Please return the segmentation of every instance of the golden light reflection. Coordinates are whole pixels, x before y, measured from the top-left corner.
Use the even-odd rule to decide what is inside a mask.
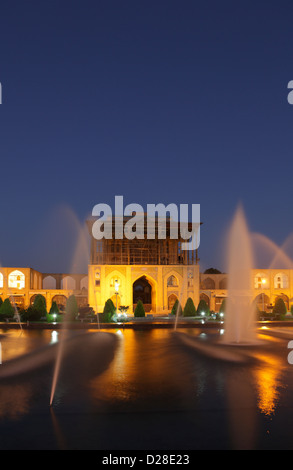
[[[280,338],[275,337],[271,336],[270,335],[269,340],[272,344],[272,342],[279,343],[281,342]],[[268,336],[264,334],[259,334],[258,337],[258,339],[262,340],[266,340],[266,341],[268,340]]]
[[[123,331],[118,329],[116,333],[119,338],[119,343],[115,355],[115,359],[107,370],[98,377],[92,380],[90,388],[91,388],[92,397],[103,402],[112,397],[118,397],[123,401],[128,399],[131,394],[131,390],[129,390],[129,382],[131,382],[131,376],[133,372],[135,358],[133,352],[135,340],[135,336],[132,330]],[[127,341],[125,341],[125,334],[127,337]]]
[[[44,338],[46,343],[49,343],[51,332],[35,332],[23,330],[14,330],[12,329],[8,331],[0,330],[0,334],[2,350],[2,364],[0,367],[5,366],[6,362],[25,355],[35,350],[37,351],[40,347],[44,345]],[[36,389],[34,388],[33,384],[28,381],[20,381],[16,383],[1,382],[0,391],[0,417],[8,417],[11,419],[17,419],[22,415],[28,414],[30,410],[31,401]]]
[[[260,362],[261,365],[256,369],[254,369],[253,373],[257,390],[257,404],[260,412],[268,416],[270,416],[274,414],[279,401],[280,396],[281,374],[283,367],[283,361],[279,358],[265,353],[259,352],[254,355]]]
[[[144,411],[148,409],[159,409],[167,407],[172,395],[177,397],[176,402],[177,407],[187,407],[189,403],[181,400],[182,377],[188,377],[191,371],[187,368],[189,363],[170,348],[170,344],[167,340],[171,333],[166,329],[155,329],[148,331],[135,331],[130,329],[116,331],[119,338],[119,345],[115,353],[115,357],[109,368],[90,382],[90,394],[96,406],[104,406],[104,404],[111,403],[111,410],[116,407],[123,410],[141,407]],[[162,405],[162,395],[165,399]]]
[[[24,330],[12,329],[2,334],[3,330],[0,330],[1,343],[2,347],[2,361],[3,363],[15,358],[23,356],[35,350],[37,351],[40,347],[43,347],[45,340],[45,344],[49,344],[51,340],[51,331],[34,331]]]

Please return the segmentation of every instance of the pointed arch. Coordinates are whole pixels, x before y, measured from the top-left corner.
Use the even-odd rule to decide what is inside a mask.
[[[86,276],[82,278],[80,282],[80,289],[83,290],[83,289],[87,291],[88,289],[88,276]]]
[[[289,286],[289,279],[288,275],[283,272],[278,272],[274,277],[274,288],[277,289],[287,289]]]
[[[170,296],[169,294],[168,301],[168,310],[170,310],[171,311],[175,303],[178,298],[175,294],[171,294]]]
[[[8,286],[9,288],[20,289],[25,288],[25,274],[18,270],[15,270],[11,272],[8,277]]]
[[[275,299],[275,303],[276,303],[278,299],[282,299],[284,302],[286,306],[288,312],[289,310],[289,297],[286,295],[282,293],[283,294],[278,295]]]
[[[138,281],[141,280],[142,287],[148,289],[148,283],[150,288],[150,292],[144,292],[145,297],[150,296],[147,298],[151,299],[151,302],[145,305],[145,311],[149,311],[156,312],[157,304],[157,281],[151,276],[147,273],[140,273],[133,279],[132,284],[133,305],[133,309],[135,309],[136,303],[134,302],[135,298],[134,287],[139,285]],[[139,294],[137,294],[137,299],[139,296]]]
[[[56,280],[53,276],[49,275],[49,276],[44,277],[42,284],[43,289],[51,289],[55,290],[56,288]]]
[[[180,285],[182,285],[183,280],[182,275],[173,269],[169,271],[164,275],[164,286],[169,287],[180,287]],[[168,282],[171,277],[177,284],[171,285],[168,284]]]
[[[68,276],[63,277],[63,278],[61,281],[61,289],[70,290],[75,290],[76,288],[76,282],[74,278],[68,275]]]
[[[201,289],[206,290],[214,290],[215,288],[215,280],[210,277],[206,277],[208,278],[203,279],[201,283]]]
[[[178,287],[179,283],[178,284],[178,280],[176,276],[173,275],[175,274],[171,274],[167,279],[167,287]]]
[[[203,293],[201,293],[200,296],[200,300],[204,300],[206,303],[209,308],[210,306],[210,298],[207,294]]]
[[[267,274],[263,272],[258,272],[254,277],[254,288],[257,289],[262,289],[269,288],[269,278]]]

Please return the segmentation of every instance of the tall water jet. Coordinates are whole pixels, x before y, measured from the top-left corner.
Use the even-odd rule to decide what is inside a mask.
[[[90,264],[89,236],[87,227],[85,223],[81,223],[75,213],[70,207],[62,205],[59,209],[59,214],[61,214],[63,219],[70,227],[73,234],[74,234],[77,241],[71,259],[71,265],[68,273],[83,272],[86,266]],[[63,317],[62,326],[61,326],[57,352],[52,382],[50,400],[50,405],[52,407],[59,378],[63,358],[66,352],[66,345],[71,336],[69,331],[72,318],[71,312],[67,311],[67,305]],[[93,284],[96,281],[90,276],[88,282]],[[97,319],[99,328],[100,328],[99,317],[96,304]]]
[[[178,304],[175,316],[174,330],[176,331],[177,330],[177,326],[180,314],[182,314],[182,301],[183,295],[185,291],[185,280],[183,279],[182,285],[178,301]]]
[[[53,375],[51,390],[50,401],[49,403],[52,407],[54,398],[60,371],[61,366],[61,362],[63,355],[64,351],[65,337],[67,335],[67,331],[63,328],[62,327],[61,336],[59,342],[56,358]]]
[[[250,235],[242,207],[238,207],[230,231],[228,238],[228,272],[229,276],[228,287],[228,294],[225,318],[225,331],[223,337],[223,342],[231,344],[250,344],[258,342],[256,331],[254,324],[255,318],[255,308],[252,302],[252,278],[251,274],[253,266],[253,259]]]
[[[71,265],[68,273],[81,272],[85,265],[89,263],[89,252],[86,227],[81,223],[72,209],[67,206],[63,205],[59,207],[59,213],[69,226],[74,234],[77,241],[71,260]],[[53,405],[54,398],[59,377],[62,362],[64,354],[65,345],[70,336],[68,330],[70,326],[70,321],[72,320],[70,312],[68,312],[66,304],[66,309],[63,315],[63,319],[59,337],[58,346],[52,382],[50,400],[50,406]]]

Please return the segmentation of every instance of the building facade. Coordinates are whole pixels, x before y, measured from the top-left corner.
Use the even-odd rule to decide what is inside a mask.
[[[138,300],[142,300],[146,312],[156,314],[170,311],[177,298],[184,304],[188,297],[192,297],[195,303],[199,303],[199,268],[197,251],[190,251],[182,250],[182,239],[173,239],[170,235],[170,220],[166,221],[166,238],[160,239],[157,231],[153,239],[149,239],[145,236],[140,239],[129,239],[124,235],[119,239],[106,239],[96,240],[92,235],[92,227],[93,221],[88,221],[88,226],[91,237],[91,258],[88,272],[89,286],[88,284],[89,305],[96,311],[102,311],[106,301],[110,297],[117,306],[127,306],[130,313],[134,311]],[[127,217],[123,223],[127,223]]]
[[[150,240],[145,238],[130,240],[124,237],[118,240],[108,239],[97,240],[91,236],[91,256],[87,274],[43,273],[31,268],[0,267],[0,296],[3,300],[8,297],[20,310],[32,304],[36,295],[41,294],[45,297],[48,311],[54,300],[63,311],[69,295],[75,294],[79,306],[91,306],[95,312],[102,312],[107,299],[111,298],[117,307],[128,307],[129,314],[133,313],[138,300],[142,301],[147,313],[157,315],[169,313],[178,298],[183,307],[188,297],[192,298],[196,307],[201,300],[205,300],[211,310],[215,312],[219,311],[223,301],[228,295],[228,275],[223,273],[214,274],[200,273],[199,259],[197,251],[182,251],[181,239],[171,239],[170,228],[167,223],[166,237],[162,240],[157,236]],[[283,298],[288,312],[293,304],[293,269],[252,269],[251,274],[252,297],[260,310],[270,312],[278,298]],[[88,221],[90,235],[93,221]]]
[[[270,312],[278,299],[283,298],[288,311],[290,311],[293,301],[293,269],[266,269],[262,270],[256,269],[251,270],[251,280],[252,298],[256,303],[260,311]],[[223,301],[228,295],[228,274],[200,274],[200,299],[204,299],[213,311],[218,312]]]
[[[73,294],[76,296],[78,304],[81,306],[87,305],[88,301],[88,277],[84,274],[71,274],[49,273],[42,273],[31,268],[13,267],[2,267],[0,270],[0,296],[3,300],[9,297],[11,301],[19,310],[27,308],[32,304],[36,295],[41,293],[45,298],[48,311],[54,300],[62,311],[65,307],[66,301],[69,296]]]

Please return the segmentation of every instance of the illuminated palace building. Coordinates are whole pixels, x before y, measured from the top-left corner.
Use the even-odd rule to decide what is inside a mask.
[[[90,305],[97,312],[101,312],[107,299],[111,298],[118,306],[128,306],[129,315],[133,312],[138,300],[142,300],[147,313],[156,315],[169,313],[177,298],[184,307],[187,297],[192,298],[196,307],[201,299],[205,300],[211,310],[218,312],[223,301],[227,296],[228,274],[200,273],[198,251],[182,251],[181,246],[182,240],[171,239],[167,224],[166,239],[159,239],[157,235],[154,239],[136,239],[130,240],[125,237],[119,240],[111,239],[96,240],[92,235],[92,221],[88,221],[88,226],[91,237],[91,257],[87,274],[49,273],[42,273],[31,268],[12,267],[0,268],[0,296],[3,300],[8,297],[20,308],[26,308],[33,302],[36,295],[41,294],[46,298],[47,310],[51,307],[52,301],[56,301],[60,308],[64,307],[69,296],[74,294],[80,306]],[[270,310],[280,296],[289,310],[293,301],[293,270],[275,270],[255,270],[251,272],[253,296],[261,310]]]

